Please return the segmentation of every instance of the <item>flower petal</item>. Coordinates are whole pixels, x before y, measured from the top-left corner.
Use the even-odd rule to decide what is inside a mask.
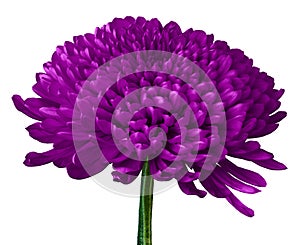
[[[266,160],[256,160],[252,162],[254,162],[260,166],[261,166],[268,169],[275,170],[284,170],[288,168],[283,164],[273,159],[268,159]]]
[[[268,123],[277,123],[279,122],[287,116],[287,112],[283,111],[279,111],[275,113],[276,114],[271,115],[268,121]]]
[[[246,184],[238,180],[227,173],[218,166],[214,169],[214,170],[216,178],[221,182],[222,182],[228,186],[236,190],[244,193],[253,194],[261,191],[252,186]]]
[[[202,181],[201,182],[201,183],[206,190],[212,195],[219,198],[224,198],[231,194],[230,190],[226,187],[224,183],[219,182],[214,176],[214,171],[209,177]]]
[[[133,182],[138,176],[139,175],[133,175],[126,173],[128,174],[117,172],[119,171],[114,171],[112,172],[113,180],[113,181],[118,182],[120,182],[124,184],[129,184]]]
[[[251,161],[260,160],[265,160],[272,159],[274,157],[273,154],[262,149],[258,149],[258,150],[248,152],[240,154],[235,152],[228,154],[231,156],[236,157],[247,160]]]
[[[46,131],[42,128],[42,124],[39,122],[34,124],[33,124],[27,127],[26,129],[29,133],[30,136],[35,139],[43,143],[53,143],[55,136],[56,138],[55,134],[50,133]]]
[[[197,189],[194,183],[192,182],[184,182],[178,181],[178,184],[180,188],[185,194],[190,195],[196,195],[201,198],[205,197],[207,193],[205,191]]]
[[[225,159],[221,161],[220,160],[219,164],[224,170],[238,178],[243,181],[250,184],[260,187],[265,187],[267,184],[265,180],[262,176],[257,173],[254,172],[237,166],[227,159]]]
[[[26,106],[26,102],[18,95],[13,95],[12,99],[14,104],[16,108],[16,109],[28,116],[34,119],[39,120],[43,120],[44,118],[44,117],[40,115],[38,108],[33,107],[35,108],[28,107]]]
[[[67,172],[70,177],[74,179],[84,179],[90,177],[90,174],[88,173],[87,172],[82,166],[73,164],[69,164],[67,167]]]
[[[24,164],[27,166],[40,166],[51,162],[54,161],[60,157],[61,157],[61,155],[65,154],[69,151],[68,147],[67,149],[52,149],[48,151],[42,153],[32,152],[28,153],[25,158]]]
[[[254,211],[243,204],[235,195],[231,193],[231,194],[226,197],[226,200],[234,207],[240,212],[245,215],[249,217],[253,217],[254,215]]]

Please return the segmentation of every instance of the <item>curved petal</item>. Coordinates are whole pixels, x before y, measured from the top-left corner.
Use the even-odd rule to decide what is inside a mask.
[[[113,169],[121,173],[127,174],[131,174],[138,175],[141,170],[143,166],[143,164],[141,161],[131,160],[133,159],[129,159],[116,163],[112,163]]]
[[[139,175],[133,175],[129,174],[121,173],[117,171],[113,171],[112,173],[113,179],[113,181],[118,182],[120,182],[124,184],[129,184],[133,182],[138,176]]]
[[[90,176],[87,172],[82,166],[73,164],[71,164],[67,166],[67,172],[70,177],[74,179],[84,179],[90,177]]]
[[[27,127],[26,129],[29,133],[30,136],[35,139],[43,143],[53,143],[55,138],[56,138],[55,134],[50,133],[46,131],[42,128],[42,124],[39,122],[37,122]]]
[[[26,106],[26,102],[20,97],[22,96],[17,95],[13,95],[12,99],[15,106],[17,110],[18,110],[28,116],[34,119],[38,120],[42,120],[45,118],[40,114],[39,109],[40,108],[34,107],[35,108],[28,107]]]
[[[229,155],[235,157],[236,157],[247,160],[252,161],[261,160],[259,161],[271,159],[274,157],[273,154],[262,149],[258,149],[258,150],[241,153],[232,152],[231,151]]]
[[[265,187],[267,184],[264,178],[260,175],[250,170],[245,169],[237,166],[227,159],[225,159],[221,161],[220,160],[219,164],[222,168],[223,169],[234,176],[243,181],[250,184],[260,187]]]
[[[178,184],[180,188],[185,194],[190,195],[196,195],[201,198],[205,197],[207,193],[205,191],[197,189],[194,183],[192,182],[184,182],[178,181]]]
[[[253,210],[249,208],[240,201],[235,195],[231,193],[231,194],[226,197],[226,200],[234,207],[240,212],[245,215],[249,217],[253,217],[254,216],[254,212]]]
[[[27,166],[40,166],[54,161],[61,157],[63,154],[67,154],[69,151],[68,147],[67,149],[52,149],[48,151],[42,153],[32,152],[28,153],[25,158],[24,164]]]
[[[277,123],[284,119],[287,115],[287,112],[283,111],[279,111],[269,117],[268,123],[270,124],[275,123]]]
[[[260,192],[260,190],[254,187],[244,183],[233,177],[229,174],[224,171],[223,171],[221,167],[217,166],[214,171],[215,173],[216,178],[221,182],[222,182],[226,185],[236,190],[244,193],[253,194],[259,192]]]
[[[230,190],[226,187],[224,183],[219,182],[214,176],[214,171],[210,176],[203,181],[201,181],[201,183],[206,190],[212,195],[219,198],[224,198],[231,194]]]
[[[256,160],[252,162],[254,162],[258,165],[265,168],[273,170],[284,170],[288,168],[283,164],[273,159],[268,159],[266,160]]]

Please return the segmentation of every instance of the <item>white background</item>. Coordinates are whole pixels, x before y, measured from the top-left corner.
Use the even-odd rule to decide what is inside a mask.
[[[24,128],[34,122],[14,109],[11,99],[12,94],[21,94],[24,99],[34,95],[30,88],[35,82],[35,72],[42,72],[42,64],[50,59],[55,47],[67,40],[72,40],[72,36],[94,31],[96,26],[101,26],[116,17],[135,16],[158,17],[164,25],[172,20],[178,21],[183,31],[191,27],[204,30],[209,34],[214,33],[216,39],[226,40],[232,48],[240,48],[250,57],[254,59],[254,64],[275,78],[277,88],[286,88],[286,93],[282,100],[282,109],[288,111],[288,115],[275,133],[260,140],[265,149],[275,153],[276,159],[288,165],[288,170],[279,172],[266,170],[240,161],[240,165],[246,166],[258,171],[267,179],[268,185],[261,193],[254,195],[238,195],[242,200],[256,211],[254,219],[245,217],[232,208],[225,200],[208,196],[204,199],[185,195],[176,187],[154,197],[153,230],[153,244],[222,244],[226,245],[249,244],[300,244],[299,231],[299,172],[299,103],[299,37],[299,9],[295,1],[155,1],[57,1],[0,1],[0,79],[1,83],[0,94],[1,135],[0,182],[0,244],[6,245],[17,244],[73,244],[136,244],[138,199],[119,196],[103,189],[90,180],[77,181],[69,178],[64,169],[59,169],[50,164],[42,167],[28,168],[22,164],[25,154],[30,151],[43,151],[50,147],[31,139]]]

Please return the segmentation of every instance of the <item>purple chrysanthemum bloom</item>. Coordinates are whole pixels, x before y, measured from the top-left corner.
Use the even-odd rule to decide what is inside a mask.
[[[74,37],[73,42],[67,42],[62,46],[58,46],[50,61],[44,64],[45,72],[36,74],[37,83],[33,87],[33,91],[40,97],[23,100],[19,95],[14,95],[13,100],[17,110],[38,121],[27,128],[31,137],[41,142],[53,144],[53,149],[43,153],[31,152],[27,154],[24,164],[28,166],[38,166],[52,162],[58,167],[66,167],[70,177],[77,179],[86,178],[104,169],[109,164],[105,162],[94,169],[88,170],[82,164],[73,143],[72,130],[74,105],[84,82],[102,65],[114,58],[132,52],[146,50],[156,50],[170,52],[187,58],[202,69],[214,84],[221,99],[226,113],[226,140],[222,142],[222,131],[219,137],[212,137],[212,133],[217,127],[221,113],[218,109],[218,103],[214,108],[213,115],[209,115],[203,100],[215,103],[217,96],[206,82],[201,85],[202,98],[194,94],[192,87],[172,75],[148,71],[135,73],[122,78],[107,90],[97,109],[96,118],[82,118],[82,120],[94,120],[98,144],[108,162],[112,163],[114,180],[124,183],[131,183],[140,173],[144,162],[124,156],[115,145],[111,135],[111,122],[115,108],[121,100],[135,90],[147,87],[159,87],[175,91],[172,104],[176,105],[178,95],[191,107],[200,130],[189,132],[200,137],[201,143],[196,150],[196,158],[190,166],[178,165],[170,167],[181,146],[182,133],[189,134],[181,131],[177,121],[168,110],[152,106],[136,110],[129,123],[129,135],[134,146],[140,149],[145,149],[150,146],[149,135],[152,128],[157,127],[162,129],[167,137],[162,153],[149,161],[150,172],[154,179],[163,181],[175,178],[184,193],[204,197],[206,192],[197,188],[194,182],[198,180],[206,159],[211,159],[216,165],[208,177],[200,182],[209,193],[218,198],[224,198],[238,210],[249,217],[255,213],[238,200],[228,187],[246,193],[256,193],[260,191],[256,187],[266,187],[266,181],[258,173],[239,167],[230,161],[227,156],[246,160],[268,169],[277,170],[286,169],[285,165],[275,160],[273,154],[262,149],[257,141],[248,139],[261,137],[271,133],[277,129],[278,123],[286,116],[286,112],[280,111],[276,112],[280,106],[279,98],[285,93],[283,89],[274,89],[274,79],[253,66],[253,62],[240,49],[230,49],[225,41],[213,41],[213,35],[207,35],[202,31],[189,29],[183,33],[175,22],[171,22],[164,26],[156,19],[148,21],[143,18],[127,17],[123,19],[116,19],[101,28],[96,28],[95,33]],[[81,151],[93,154],[93,146],[83,141]],[[221,144],[224,146],[218,159],[209,150],[210,146],[218,149]],[[114,124],[122,128],[122,118],[127,115],[116,115]],[[178,172],[187,171],[188,166],[192,171],[178,178]],[[90,106],[86,103],[83,110]],[[159,96],[153,96],[159,101]],[[133,101],[129,107],[134,107]]]

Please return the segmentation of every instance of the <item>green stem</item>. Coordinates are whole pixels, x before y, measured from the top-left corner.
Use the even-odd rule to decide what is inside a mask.
[[[154,182],[152,177],[150,174],[149,165],[147,160],[144,164],[142,172],[141,184],[140,195],[139,218],[138,233],[138,239],[137,244],[140,245],[152,245],[152,217],[153,195],[153,188]]]

